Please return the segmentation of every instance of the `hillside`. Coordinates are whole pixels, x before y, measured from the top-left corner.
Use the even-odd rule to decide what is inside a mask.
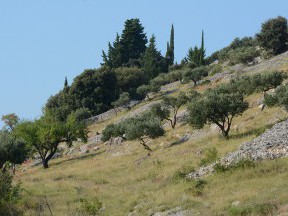
[[[185,92],[192,88],[191,83],[185,84],[175,82],[162,87],[162,92],[152,95],[152,100],[146,100],[136,104],[130,110],[124,109],[120,110],[117,115],[112,110],[103,118],[95,117],[89,128],[89,144],[78,143],[71,149],[62,149],[63,156],[51,161],[51,168],[44,170],[38,166],[23,165],[23,171],[17,172],[15,180],[21,183],[27,194],[23,205],[27,210],[26,215],[81,215],[81,198],[91,202],[97,198],[103,205],[101,215],[117,216],[122,215],[134,216],[139,215],[239,215],[288,215],[287,181],[288,175],[288,158],[282,158],[275,160],[266,160],[240,166],[227,171],[219,172],[206,176],[200,180],[186,179],[186,175],[195,171],[202,165],[213,163],[217,159],[237,150],[241,144],[251,141],[277,123],[287,119],[288,113],[280,108],[265,108],[262,112],[260,107],[263,97],[263,93],[255,93],[245,98],[249,103],[249,109],[233,120],[230,139],[226,140],[220,137],[220,133],[216,125],[209,125],[201,129],[194,129],[182,120],[174,129],[164,124],[165,136],[149,141],[148,145],[154,150],[150,154],[136,141],[101,142],[98,136],[108,124],[119,122],[126,118],[140,114],[156,103],[160,101],[163,94],[177,95],[180,90]],[[197,91],[202,92],[206,89],[214,87],[234,77],[244,74],[252,74],[270,70],[282,70],[288,73],[288,51],[271,59],[252,66],[237,65],[233,66],[225,65],[223,72],[207,77],[211,82],[193,87]],[[180,114],[184,119],[186,107],[180,109]]]

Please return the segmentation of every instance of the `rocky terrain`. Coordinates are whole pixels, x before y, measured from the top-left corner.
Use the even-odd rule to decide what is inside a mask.
[[[210,174],[214,171],[214,166],[218,163],[224,166],[229,166],[238,162],[241,160],[250,160],[254,161],[267,160],[267,159],[271,160],[283,157],[288,157],[288,120],[275,124],[271,129],[266,130],[266,132],[249,142],[246,142],[241,145],[237,151],[228,154],[214,163],[208,166],[202,167],[195,172],[188,174],[187,178],[198,178]]]

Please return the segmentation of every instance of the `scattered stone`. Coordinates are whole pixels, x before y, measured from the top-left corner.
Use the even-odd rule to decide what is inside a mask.
[[[52,157],[51,159],[56,159],[62,157],[62,154],[58,152],[56,152]]]
[[[232,206],[236,206],[235,207],[240,205],[240,201],[234,201],[233,203],[232,201]]]
[[[116,115],[116,113],[125,109],[125,107],[116,107],[118,108],[108,110],[108,111],[98,115],[90,118],[86,120],[87,125],[88,124],[92,124],[108,120],[109,119],[115,115]],[[131,108],[135,106],[141,102],[142,101],[135,100],[133,100],[127,105],[126,106]]]
[[[105,145],[111,145],[109,146],[113,145],[117,145],[121,144],[124,140],[124,138],[122,137],[114,137],[116,138],[112,137],[111,136],[110,140],[105,143]]]
[[[88,138],[88,142],[95,144],[99,144],[103,143],[102,139],[103,135],[98,133],[97,131],[96,135],[92,136]]]

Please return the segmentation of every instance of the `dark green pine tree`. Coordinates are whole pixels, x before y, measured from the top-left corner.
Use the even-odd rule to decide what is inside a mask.
[[[128,63],[130,59],[134,60],[139,59],[146,49],[147,39],[146,35],[144,32],[144,28],[141,24],[139,19],[127,19],[125,23],[123,32],[122,33],[120,42],[121,44],[121,63],[123,64]]]
[[[107,62],[109,62],[108,57],[104,50],[102,50],[102,55],[103,63],[100,64],[103,66],[108,66],[109,63]]]
[[[204,60],[206,53],[205,53],[206,51],[204,45],[204,31],[202,30],[201,45],[199,52],[199,66],[204,65]]]
[[[206,54],[205,53],[206,51],[204,45],[204,33],[202,30],[201,46],[199,49],[196,45],[194,48],[190,48],[188,51],[188,53],[186,59],[190,62],[191,62],[195,63],[197,67],[201,66],[205,64],[204,59]]]
[[[168,66],[164,57],[162,57],[161,53],[156,48],[156,39],[154,35],[152,35],[151,40],[150,38],[149,44],[142,59],[142,67],[144,71],[147,75],[149,79],[150,80],[154,78],[160,74],[158,73],[167,72],[168,70]]]

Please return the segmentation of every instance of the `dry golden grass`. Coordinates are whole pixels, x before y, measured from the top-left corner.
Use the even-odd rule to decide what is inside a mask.
[[[134,210],[138,215],[151,215],[156,212],[167,210],[179,206],[189,209],[193,209],[201,215],[229,215],[229,210],[233,201],[240,201],[240,207],[253,206],[259,204],[272,203],[279,206],[279,212],[285,210],[285,205],[288,201],[287,188],[288,168],[288,159],[261,162],[254,167],[238,170],[231,172],[215,174],[205,178],[207,183],[201,196],[195,196],[191,191],[195,182],[174,177],[182,167],[198,167],[203,155],[199,154],[200,150],[213,147],[217,149],[219,157],[237,149],[241,143],[251,140],[271,125],[288,117],[288,113],[280,108],[266,108],[261,112],[256,102],[264,96],[260,93],[246,97],[251,107],[242,115],[233,120],[230,140],[225,140],[221,138],[218,130],[213,127],[207,126],[198,133],[205,134],[178,145],[167,147],[187,133],[194,134],[196,131],[186,124],[178,124],[174,130],[167,126],[165,135],[148,143],[153,150],[150,156],[147,156],[147,151],[137,142],[126,142],[118,147],[100,145],[98,152],[77,156],[73,158],[65,157],[52,161],[49,169],[45,170],[40,167],[30,168],[25,172],[18,172],[15,178],[16,182],[22,182],[22,186],[25,190],[25,205],[26,215],[39,215],[39,205],[44,203],[42,210],[42,215],[51,215],[44,201],[46,196],[54,215],[76,215],[80,207],[80,198],[91,200],[96,197],[104,204],[102,215],[117,216],[126,215]],[[108,121],[99,123],[89,126],[91,134],[102,131],[107,124],[116,122],[122,117],[127,115],[128,111],[122,111]],[[221,82],[195,87],[199,91],[203,91],[208,88],[212,88]],[[180,85],[180,91],[186,91],[191,88],[190,84]],[[150,101],[139,104],[131,110],[135,110]],[[156,95],[152,101],[159,100],[160,96]],[[115,155],[118,150],[121,154]],[[172,94],[177,95],[178,91]]]

